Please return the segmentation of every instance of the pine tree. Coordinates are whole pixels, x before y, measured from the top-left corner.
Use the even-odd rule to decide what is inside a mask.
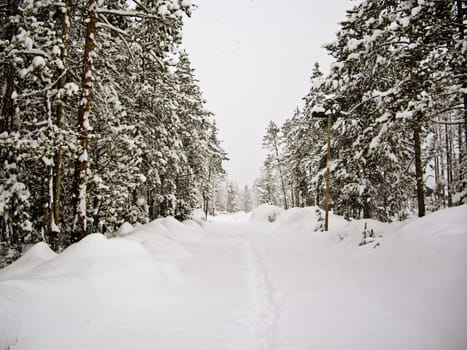
[[[1,35],[0,61],[2,92],[0,103],[0,180],[1,248],[20,250],[24,244],[42,239],[47,240],[56,251],[92,232],[112,233],[123,221],[144,222],[162,215],[173,215],[180,219],[187,218],[195,207],[202,206],[202,192],[210,199],[214,198],[213,190],[223,173],[222,162],[226,157],[217,136],[217,128],[210,113],[204,108],[205,102],[186,53],[179,51],[184,14],[190,16],[193,8],[188,2],[172,1],[140,1],[133,3],[121,0],[35,1],[12,0],[0,7]]]
[[[246,212],[250,212],[252,209],[253,205],[252,198],[252,194],[250,189],[248,185],[245,185],[245,186],[242,193],[241,194],[242,203],[242,207],[241,209]]]
[[[384,221],[404,217],[416,201],[419,217],[425,214],[426,193],[430,192],[425,183],[427,167],[432,167],[435,172],[437,198],[451,205],[462,202],[465,192],[464,130],[461,125],[465,117],[464,93],[462,89],[465,77],[465,53],[464,32],[465,6],[460,1],[363,1],[348,12],[346,20],[342,23],[335,42],[327,45],[327,49],[335,59],[329,74],[323,80],[315,66],[310,91],[306,97],[303,113],[298,112],[283,125],[284,154],[283,159],[290,178],[303,180],[304,187],[316,196],[316,202],[320,203],[325,163],[325,122],[312,116],[324,113],[332,117],[331,141],[332,157],[332,196],[334,211],[349,217],[374,217]],[[431,209],[441,204],[430,204]]]
[[[230,213],[238,212],[241,209],[240,206],[239,189],[237,183],[233,182],[234,181],[229,181],[227,185],[227,194],[226,207],[226,211]]]
[[[275,159],[270,155],[265,159],[262,167],[260,171],[260,176],[255,180],[254,187],[255,197],[259,205],[260,204],[270,204],[274,205],[279,206],[283,203],[282,200],[283,200],[280,183],[280,177],[278,173]]]
[[[62,8],[64,4],[50,0],[25,2],[12,1],[7,4],[6,13],[2,19],[4,26],[2,45],[4,45],[0,59],[3,73],[2,80],[5,87],[1,109],[1,154],[2,168],[0,177],[6,179],[1,186],[4,194],[1,199],[2,232],[4,237],[8,236],[17,244],[23,244],[28,240],[35,240],[45,232],[54,249],[56,245],[51,235],[51,229],[57,227],[51,219],[54,186],[52,181],[58,124],[54,111],[65,93],[66,85],[59,85],[64,75],[64,62],[60,47],[63,45],[62,26],[60,18],[55,15],[57,6]],[[16,16],[19,10],[22,16]],[[34,224],[29,220],[34,217]]]
[[[263,146],[267,149],[269,153],[275,160],[275,165],[278,171],[282,191],[283,201],[283,206],[286,210],[288,207],[288,201],[286,187],[286,183],[283,171],[282,161],[281,156],[279,151],[280,145],[280,136],[279,134],[280,130],[274,122],[271,120],[267,128],[266,134],[263,138]]]

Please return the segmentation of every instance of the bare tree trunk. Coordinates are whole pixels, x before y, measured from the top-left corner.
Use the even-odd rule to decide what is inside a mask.
[[[317,183],[316,192],[315,205],[318,206],[320,206],[321,201],[320,192],[320,187]]]
[[[464,91],[463,96],[463,100],[464,118],[464,155],[467,155],[467,95]],[[467,85],[465,82],[463,85],[463,90],[467,89]]]
[[[447,184],[447,195],[448,207],[452,207],[452,181],[453,177],[452,174],[452,160],[451,145],[451,141],[450,139],[447,125],[445,125],[445,133],[446,155],[446,162]]]
[[[4,68],[2,80],[0,83],[3,94],[2,99],[2,107],[0,113],[0,133],[15,131],[19,126],[16,114],[16,109],[14,95],[16,86],[15,82],[16,74],[15,65],[11,62],[7,62]],[[19,241],[17,232],[13,229],[12,220],[9,213],[14,213],[16,209],[16,200],[13,198],[10,209],[4,211],[2,218],[2,223],[0,227],[1,240],[5,242],[10,246],[16,245]],[[5,18],[12,18],[18,14],[19,0],[7,0]],[[17,32],[17,24],[13,21],[8,21],[5,30],[5,38],[11,42]],[[4,160],[12,164],[15,160],[9,152],[3,152],[0,148],[0,164],[4,165]],[[13,172],[17,173],[17,169],[11,169],[9,173]]]
[[[74,192],[75,198],[73,230],[71,237],[72,242],[76,242],[83,238],[87,233],[86,222],[86,186],[87,182],[86,177],[88,159],[89,129],[90,131],[89,118],[91,108],[92,88],[92,77],[94,69],[93,63],[95,52],[95,44],[97,17],[97,0],[88,0],[87,8],[89,13],[86,31],[85,45],[83,59],[83,70],[81,84],[82,91],[78,111],[78,123],[81,151],[75,166],[75,188]]]
[[[12,62],[8,62],[5,68],[4,77],[6,81],[4,87],[4,94],[2,98],[2,105],[0,125],[0,133],[6,131],[12,131],[18,126],[15,120],[15,103],[13,98],[13,94],[15,90],[15,74],[16,76],[15,68]],[[8,0],[6,17],[12,17],[18,14],[19,0]],[[6,37],[11,43],[16,33],[16,25],[9,21],[6,31]]]
[[[53,171],[50,175],[52,179],[49,185],[51,189],[49,194],[51,203],[49,210],[48,229],[48,238],[49,244],[53,250],[57,251],[59,248],[59,241],[58,236],[60,232],[60,204],[61,186],[63,170],[63,153],[61,143],[63,141],[63,137],[61,131],[64,125],[64,115],[65,107],[63,101],[60,101],[56,111],[56,124],[58,131],[58,146],[54,158]],[[57,85],[57,91],[62,92],[65,86],[67,79],[66,75],[67,71],[67,54],[68,44],[69,22],[69,4],[70,0],[65,0],[62,9],[62,36],[61,59],[63,65],[60,78]]]
[[[204,212],[206,220],[207,220],[209,211],[209,192],[211,180],[212,172],[211,162],[209,162],[208,173],[207,185],[204,187],[203,194],[203,200]],[[206,189],[207,189],[208,193],[206,193]]]
[[[331,152],[330,148],[331,136],[331,123],[332,123],[330,114],[329,116],[328,114],[327,121],[327,148],[326,171],[326,179],[325,202],[325,224],[324,231],[328,231],[329,227],[329,221],[330,199],[330,172]]]
[[[414,142],[415,162],[416,182],[417,192],[418,212],[418,216],[421,217],[425,216],[426,212],[425,205],[424,184],[423,177],[423,172],[421,156],[421,147],[420,132],[421,126],[417,123],[413,127],[414,137]]]
[[[464,80],[462,85],[463,91],[463,100],[464,122],[464,148],[465,154],[467,157],[467,95],[464,90],[467,88],[467,84],[465,81],[465,73],[466,69],[464,65],[461,69],[462,70],[461,75]],[[462,7],[463,0],[456,0],[457,8],[457,20],[459,35],[460,42],[463,42],[465,37],[464,14],[463,5]]]
[[[13,121],[15,112],[14,101],[12,97],[15,87],[15,74],[14,67],[9,63],[5,73],[6,76],[5,93],[3,97],[2,106],[2,116],[0,128],[0,132],[8,131],[8,132],[13,130]]]
[[[212,181],[211,184],[211,190],[212,194],[211,203],[211,216],[214,216],[215,214],[215,192],[214,181]]]
[[[438,155],[436,153],[435,160],[435,167],[434,171],[435,171],[434,175],[435,179],[435,187],[436,185],[435,192],[436,204],[437,208],[441,208],[443,205],[442,195],[440,183],[440,160]]]
[[[462,77],[463,98],[464,132],[464,149],[461,155],[463,152],[463,157],[461,156],[461,161],[460,165],[461,175],[462,176],[461,181],[464,190],[467,185],[467,122],[467,96],[466,91],[467,87],[467,83],[465,80],[466,70],[465,63],[461,68],[460,76]],[[464,17],[463,0],[456,0],[457,8],[457,19],[460,41],[461,42],[465,42],[465,30]]]
[[[439,124],[437,128],[437,133],[438,133],[437,137],[438,147],[437,152],[439,160],[439,171],[440,179],[439,184],[442,207],[446,207],[447,206],[446,199],[446,178],[445,169],[446,171],[443,149],[443,145],[442,128],[440,124]]]
[[[291,207],[295,207],[296,205],[295,201],[294,188],[294,184],[293,177],[290,184],[291,203]]]
[[[463,159],[464,150],[463,149],[463,141],[462,126],[460,123],[458,126],[458,157],[457,176],[457,180],[460,184],[464,178]]]

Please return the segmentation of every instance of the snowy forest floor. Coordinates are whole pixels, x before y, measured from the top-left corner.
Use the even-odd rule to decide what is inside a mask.
[[[340,217],[331,216],[331,232],[313,232],[318,223],[315,208],[292,209],[285,211],[269,206],[263,206],[250,213],[214,217],[202,226],[191,220],[183,223],[167,218],[133,228],[126,225],[111,239],[98,234],[91,235],[57,255],[42,243],[35,245],[18,261],[0,271],[0,349],[139,349],[241,350],[370,349],[467,349],[467,206],[440,211],[423,218],[388,224],[367,220],[346,221]],[[360,246],[365,224],[376,233],[373,242]],[[277,218],[272,224],[268,218]]]

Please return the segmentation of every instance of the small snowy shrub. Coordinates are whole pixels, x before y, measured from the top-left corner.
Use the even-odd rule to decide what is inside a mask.
[[[277,216],[277,215],[275,212],[269,215],[268,216],[268,221],[272,223],[273,222],[276,220]]]
[[[380,240],[378,238],[382,238],[382,235],[376,235],[373,229],[368,228],[367,223],[365,223],[364,228],[362,233],[363,235],[362,241],[358,245],[361,246],[368,244],[375,243],[373,247],[374,248],[375,248],[381,244]]]
[[[322,213],[320,209],[316,208],[315,213],[316,213],[317,223],[314,229],[314,232],[320,231],[321,232],[325,231],[324,230],[324,219],[322,215]]]

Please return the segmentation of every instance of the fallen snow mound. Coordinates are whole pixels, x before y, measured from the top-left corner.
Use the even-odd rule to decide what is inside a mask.
[[[280,207],[272,205],[266,204],[262,204],[256,208],[252,211],[250,220],[254,222],[274,222],[284,211],[284,209]]]
[[[206,221],[206,217],[204,212],[200,209],[196,209],[192,212],[191,219],[201,225],[203,225]]]
[[[134,230],[134,228],[130,223],[126,222],[124,222],[115,233],[115,234],[117,237],[124,236],[128,234],[132,231]]]
[[[133,230],[125,237],[126,239],[136,241],[143,245],[150,253],[157,257],[169,260],[185,259],[191,256],[191,255],[182,244],[184,242],[191,242],[201,239],[205,233],[200,226],[193,222],[181,223],[171,217],[168,217],[155,220],[147,224],[139,226]]]
[[[11,264],[0,271],[0,280],[5,279],[14,278],[12,277],[18,278],[19,276],[26,275],[36,267],[43,263],[56,257],[57,254],[51,250],[47,244],[43,242],[41,242],[34,245],[29,249],[17,260]]]
[[[91,234],[69,247],[59,254],[54,253],[45,243],[39,243],[30,248],[22,257],[8,267],[0,270],[0,349],[8,349],[13,346],[19,349],[61,349],[70,348],[68,336],[55,337],[48,334],[49,323],[59,325],[60,329],[53,331],[70,335],[73,329],[82,329],[91,321],[106,324],[109,313],[118,319],[124,320],[130,315],[142,315],[154,304],[168,305],[175,287],[184,283],[187,279],[179,269],[179,262],[191,256],[182,243],[202,238],[204,234],[203,229],[193,221],[181,223],[172,218],[163,218],[144,225],[133,226],[124,223],[118,232],[121,237],[108,238],[101,234]],[[112,346],[95,344],[95,348],[116,348]],[[19,331],[25,332],[28,336],[18,340]],[[31,309],[35,310],[32,316]]]

